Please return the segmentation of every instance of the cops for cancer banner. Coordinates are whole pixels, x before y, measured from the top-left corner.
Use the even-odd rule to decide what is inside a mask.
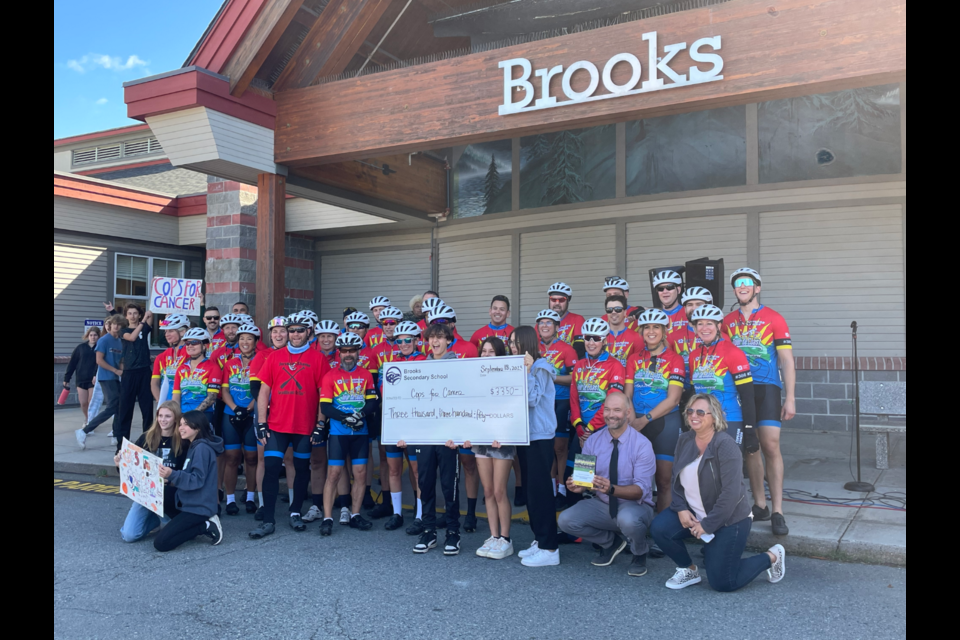
[[[151,288],[149,310],[154,313],[161,314],[169,314],[176,313],[195,316],[200,315],[202,302],[202,280],[167,277],[154,277]]]
[[[503,445],[529,445],[529,436],[526,373],[523,356],[432,361],[394,362],[386,365],[383,374],[383,442],[393,444],[404,440],[407,444],[436,445],[452,440],[458,444],[468,441],[475,445],[488,445],[496,441]]]

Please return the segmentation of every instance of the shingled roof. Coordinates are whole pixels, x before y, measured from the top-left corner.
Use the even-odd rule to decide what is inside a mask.
[[[98,173],[95,177],[99,179],[161,192],[177,196],[206,193],[207,189],[207,178],[205,174],[186,169],[174,167],[168,164],[161,164],[122,169],[108,172]]]

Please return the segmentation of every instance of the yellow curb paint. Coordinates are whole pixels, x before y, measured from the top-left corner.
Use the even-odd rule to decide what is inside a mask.
[[[54,487],[57,489],[116,495],[121,495],[118,486],[93,483],[87,483],[75,481],[67,481],[59,479],[54,479]]]

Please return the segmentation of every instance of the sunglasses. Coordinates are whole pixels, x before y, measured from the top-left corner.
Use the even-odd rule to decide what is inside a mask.
[[[191,341],[186,341],[184,342],[185,346],[192,346],[190,347],[200,346],[203,344],[201,341],[193,340],[189,340]]]
[[[673,284],[666,285],[662,285],[656,288],[657,292],[671,292],[677,290],[677,285]]]
[[[602,342],[606,339],[604,338],[599,336],[591,335],[587,335],[589,336],[584,336],[584,341],[587,342]]]
[[[564,296],[556,297],[552,297],[552,296],[548,299],[553,303],[561,303],[565,302],[569,299],[568,298]]]
[[[384,326],[395,326],[399,324],[397,321],[393,320],[385,320],[380,323]]]
[[[351,323],[347,325],[347,328],[355,330],[359,330],[367,328],[367,326],[361,323]]]
[[[735,280],[734,287],[737,288],[746,287],[750,287],[755,286],[755,281],[751,278],[740,278]]]
[[[622,313],[625,309],[624,307],[620,306],[618,307],[609,307],[605,309],[605,310],[607,314]]]
[[[688,408],[686,411],[686,416],[691,417],[695,415],[702,418],[708,415],[713,415],[709,412],[705,411],[701,409],[692,409]]]
[[[339,352],[342,355],[355,355],[359,353],[359,349],[352,347],[350,348],[340,348]]]
[[[205,316],[204,319],[206,321],[218,321],[220,320],[220,316]]]
[[[442,325],[449,324],[451,321],[445,318],[434,319],[430,324],[433,325]]]
[[[403,338],[395,340],[397,344],[404,345],[412,344],[416,341],[412,338]]]
[[[288,333],[298,335],[307,333],[307,329],[303,327],[297,327],[295,328],[288,328]]]

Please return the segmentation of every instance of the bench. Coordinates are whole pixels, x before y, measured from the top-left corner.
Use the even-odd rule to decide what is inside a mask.
[[[889,444],[890,434],[906,434],[906,424],[890,423],[891,416],[906,416],[906,382],[860,382],[861,433],[876,436],[876,468],[882,470],[889,469]],[[877,417],[870,418],[868,423],[864,423],[864,415]]]

